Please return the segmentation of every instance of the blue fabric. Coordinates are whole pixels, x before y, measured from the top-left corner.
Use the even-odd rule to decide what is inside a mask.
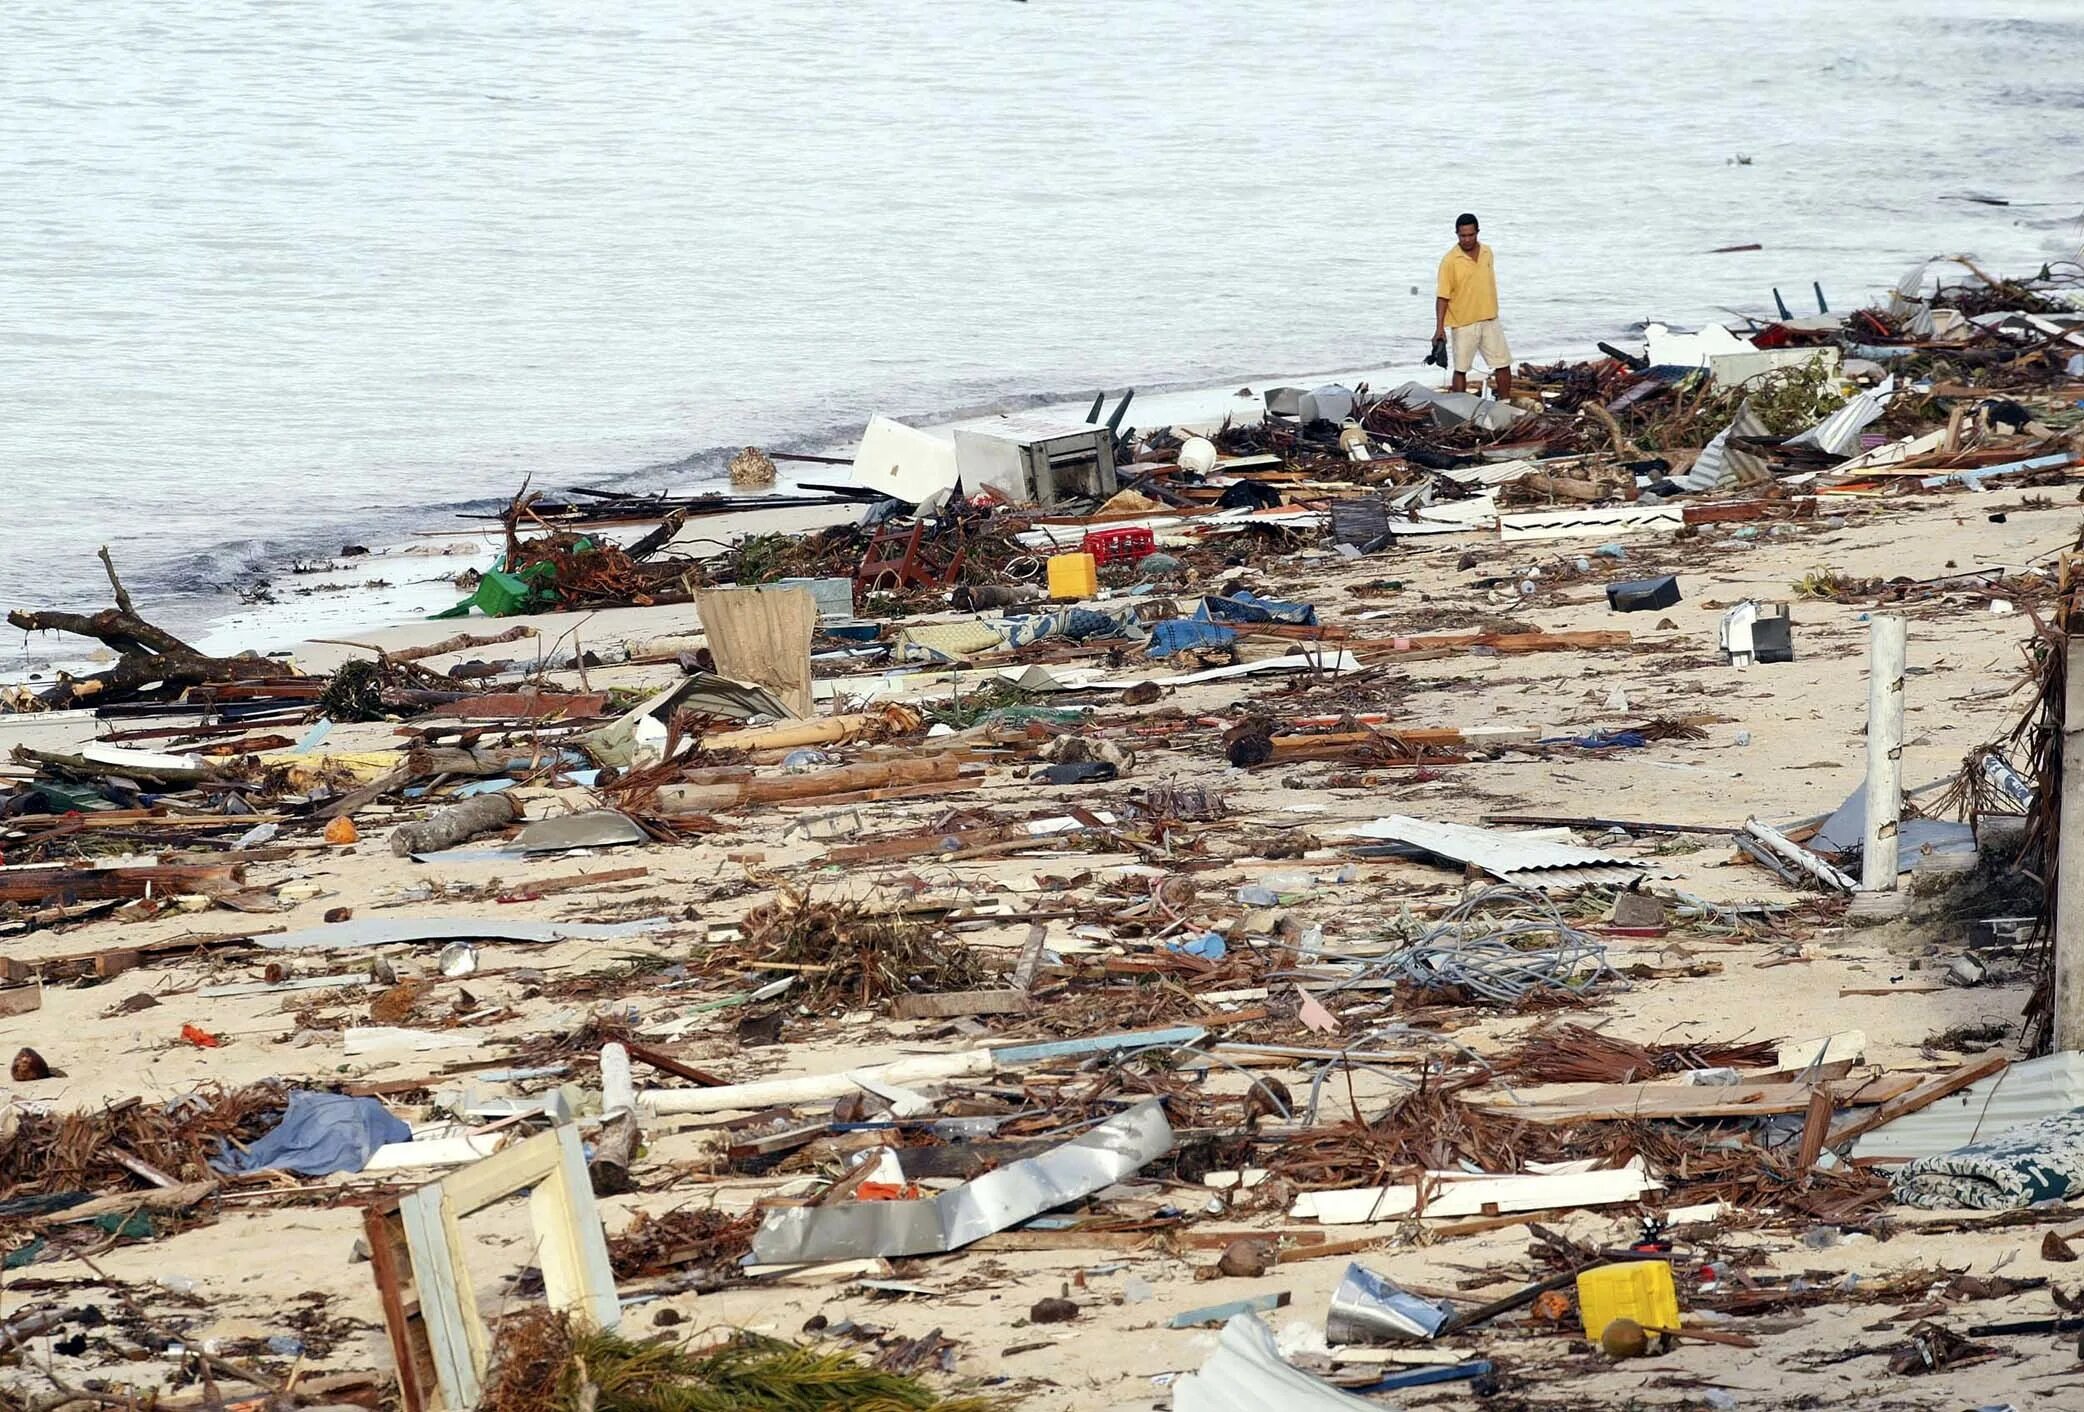
[[[1237,634],[1230,628],[1202,620],[1190,619],[1175,619],[1157,623],[1153,626],[1146,651],[1149,657],[1162,658],[1180,651],[1196,648],[1225,646],[1235,641]]]
[[[1206,597],[1196,616],[1217,620],[1252,623],[1275,623],[1314,626],[1317,622],[1314,606],[1259,597],[1243,589],[1228,597]]]
[[[1641,748],[1646,746],[1647,740],[1640,732],[1629,730],[1597,733],[1581,737],[1554,737],[1541,739],[1537,744],[1546,745],[1570,746],[1587,749]]]
[[[388,1143],[410,1141],[412,1129],[375,1099],[299,1090],[290,1094],[288,1106],[278,1126],[242,1150],[226,1144],[222,1155],[210,1163],[216,1170],[227,1173],[278,1169],[309,1176],[361,1171],[375,1149]]]
[[[1049,613],[1005,618],[996,625],[1003,634],[1007,646],[1016,648],[1049,638],[1060,637],[1075,641],[1129,635],[1128,619],[1134,614],[1132,609],[1111,614],[1084,608],[1068,608]]]

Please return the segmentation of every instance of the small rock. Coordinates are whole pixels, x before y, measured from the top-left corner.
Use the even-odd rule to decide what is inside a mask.
[[[1078,1318],[1080,1311],[1077,1304],[1067,1299],[1055,1297],[1046,1297],[1034,1303],[1029,1313],[1030,1322],[1036,1324],[1049,1324],[1072,1321]]]
[[[2044,1260],[2061,1263],[2075,1262],[2078,1258],[2077,1253],[2059,1233],[2051,1230],[2045,1234],[2040,1254]]]
[[[33,1082],[53,1077],[55,1072],[37,1051],[26,1047],[21,1049],[13,1059],[11,1073],[13,1080],[19,1083]]]
[[[668,1307],[659,1309],[654,1315],[653,1322],[655,1326],[666,1327],[678,1325],[684,1322],[684,1317],[678,1310]]]

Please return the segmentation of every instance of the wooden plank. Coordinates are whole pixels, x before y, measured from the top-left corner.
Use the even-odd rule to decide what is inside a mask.
[[[1821,1153],[1837,1107],[1828,1087],[1819,1086],[1812,1095],[1802,1131],[1798,1153],[1798,1170],[1806,1172],[1815,1164]]]
[[[1290,1211],[1291,1217],[1315,1219],[1324,1225],[1363,1224],[1401,1220],[1414,1215],[1473,1217],[1520,1211],[1540,1211],[1635,1201],[1658,1184],[1641,1172],[1625,1168],[1566,1174],[1490,1176],[1463,1180],[1440,1180],[1437,1175],[1424,1183],[1301,1193]]]
[[[568,1124],[557,1129],[563,1154],[560,1168],[558,1228],[570,1242],[577,1275],[577,1302],[553,1306],[595,1329],[613,1329],[619,1325],[620,1304],[603,1226],[576,1127]],[[550,1235],[539,1222],[538,1237],[548,1244]]]
[[[1005,827],[984,827],[973,829],[915,833],[897,837],[831,847],[827,849],[826,858],[834,862],[884,861],[940,852],[958,853],[966,849],[1003,841],[1011,835]],[[1033,840],[1038,847],[1049,840],[1036,836]],[[946,847],[952,840],[955,848]]]
[[[670,1053],[654,1047],[634,1042],[625,1042],[625,1047],[632,1059],[669,1074],[706,1087],[726,1087],[729,1081],[706,1071],[686,1064]]]
[[[107,868],[47,867],[0,870],[0,902],[46,905],[72,905],[80,902],[151,895],[164,896],[225,888],[244,879],[244,865],[213,863]]]
[[[1320,1231],[1318,1242],[1302,1244],[1276,1251],[1274,1258],[1276,1265],[1315,1259],[1349,1256],[1371,1250],[1398,1239],[1395,1235],[1381,1235],[1343,1241],[1324,1240]]]
[[[430,1359],[434,1366],[442,1406],[461,1408],[474,1406],[478,1393],[475,1369],[471,1361],[469,1339],[461,1320],[459,1285],[463,1296],[474,1297],[456,1268],[443,1233],[439,1185],[431,1185],[407,1194],[398,1204]]]
[[[899,1019],[923,1019],[1023,1013],[1030,1009],[1030,996],[1022,989],[995,989],[952,993],[899,995],[892,1002],[892,1014]]]
[[[530,1137],[443,1179],[439,1184],[459,1218],[543,1179],[555,1170],[561,1157],[557,1129]]]
[[[1832,1129],[1824,1145],[1835,1150],[1845,1143],[1898,1118],[1921,1110],[1938,1101],[2008,1067],[2009,1061],[2003,1055],[1986,1055],[1947,1074],[1935,1077],[1849,1121]]]
[[[100,952],[95,956],[93,964],[95,976],[104,979],[113,978],[142,965],[142,954],[136,949],[119,947]]]
[[[363,1208],[364,1237],[371,1253],[371,1265],[393,1358],[403,1412],[428,1412],[436,1383],[431,1351],[415,1300],[408,1291],[409,1257],[402,1222],[395,1202]]]
[[[1477,632],[1412,636],[1406,639],[1408,646],[1394,647],[1389,640],[1375,640],[1366,644],[1368,649],[1386,648],[1395,655],[1432,649],[1464,649],[1475,646],[1490,647],[1502,653],[1523,653],[1563,650],[1591,650],[1627,646],[1632,643],[1632,633],[1620,629],[1560,632],[1490,633]]]
[[[0,1017],[13,1017],[34,1012],[42,1007],[42,984],[40,980],[32,980],[28,984],[12,985],[0,990]]]
[[[534,720],[552,717],[573,719],[598,717],[607,712],[609,699],[607,693],[568,693],[523,691],[484,694],[430,707],[423,712],[423,716],[477,719],[521,719]]]
[[[75,979],[89,975],[120,974],[122,958],[136,957],[136,964],[145,964],[155,957],[170,955],[179,956],[246,944],[255,937],[284,930],[279,925],[235,934],[181,935],[153,942],[36,958],[0,957],[0,976],[11,981],[24,981],[37,976],[50,981]],[[103,967],[112,963],[120,967],[116,972],[104,972]],[[105,957],[117,958],[116,962],[104,962]]]
[[[2069,636],[2065,645],[2065,680],[2061,748],[2062,777],[2059,805],[2058,856],[2071,859],[2071,866],[2057,868],[2053,970],[2052,1031],[2054,1048],[2059,1052],[2084,1048],[2084,637]]]
[[[1040,922],[1031,922],[1012,976],[1013,986],[1024,992],[1031,991],[1047,940],[1047,927]]]
[[[629,867],[590,873],[569,874],[536,881],[522,881],[500,895],[500,900],[531,900],[590,886],[636,880],[649,876],[647,867]]]
[[[46,1226],[68,1225],[91,1221],[105,1215],[130,1213],[141,1210],[162,1211],[181,1211],[195,1206],[215,1193],[219,1187],[215,1181],[201,1181],[182,1184],[173,1188],[157,1188],[147,1191],[121,1192],[97,1198],[33,1219],[35,1224]]]
[[[1488,1111],[1545,1124],[1584,1121],[1691,1118],[1737,1118],[1805,1112],[1811,1101],[1811,1087],[1803,1084],[1765,1084],[1730,1087],[1661,1083],[1589,1085],[1537,1100],[1515,1103],[1507,1096],[1473,1096],[1467,1101]],[[1896,1075],[1867,1080],[1837,1081],[1826,1086],[1839,1104],[1883,1105],[1918,1086],[1916,1076]]]
[[[435,1208],[439,1225],[438,1235],[447,1259],[446,1267],[453,1285],[455,1322],[461,1331],[469,1362],[468,1401],[458,1399],[456,1406],[473,1407],[481,1394],[483,1383],[489,1369],[490,1339],[477,1304],[473,1281],[468,1268],[468,1249],[461,1231],[458,1213],[445,1191],[437,1183]]]

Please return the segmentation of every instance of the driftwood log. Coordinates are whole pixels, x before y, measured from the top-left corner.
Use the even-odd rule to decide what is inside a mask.
[[[507,793],[494,793],[476,796],[441,809],[424,821],[398,827],[391,836],[390,845],[394,854],[403,857],[420,852],[431,852],[456,846],[480,835],[509,825],[522,817],[522,806]]]
[[[82,678],[59,672],[57,682],[38,696],[40,704],[50,709],[66,709],[134,699],[171,699],[194,685],[283,675],[283,665],[253,656],[226,658],[205,655],[180,638],[140,617],[114,568],[106,545],[97,553],[109,579],[116,606],[90,615],[62,612],[10,611],[6,622],[24,631],[55,631],[95,639],[119,653],[119,661],[105,670]]]

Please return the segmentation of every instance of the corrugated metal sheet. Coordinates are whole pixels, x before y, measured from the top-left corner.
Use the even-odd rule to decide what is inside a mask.
[[[1574,887],[1607,884],[1630,885],[1641,877],[1644,865],[1626,858],[1555,841],[1544,835],[1531,835],[1457,824],[1438,823],[1395,814],[1343,831],[1348,836],[1400,843],[1449,860],[1474,865],[1506,881],[1534,887]]]
[[[1603,536],[1619,533],[1681,529],[1684,523],[1683,508],[1676,503],[1660,505],[1639,505],[1532,512],[1500,517],[1500,539],[1505,542]]]
[[[1499,462],[1490,462],[1442,471],[1441,474],[1463,485],[1499,485],[1520,479],[1541,469],[1535,461],[1523,458]]]
[[[1861,469],[1891,466],[1919,455],[1940,449],[1946,438],[1946,429],[1941,428],[1921,436],[1903,438],[1883,444],[1836,467],[1834,473],[1842,473]]]
[[[1947,1152],[1994,1136],[2004,1130],[2084,1107],[2084,1054],[2069,1052],[2016,1063],[2007,1069],[1860,1137],[1853,1151],[1854,1156],[1914,1158]]]
[[[1752,409],[1748,398],[1741,402],[1731,424],[1708,443],[1685,476],[1675,478],[1675,483],[1692,491],[1710,491],[1726,485],[1748,483],[1769,479],[1770,473],[1763,458],[1750,451],[1730,446],[1732,437],[1755,438],[1769,435],[1771,431]]]
[[[1782,443],[1788,447],[1813,446],[1831,455],[1848,456],[1858,451],[1860,431],[1881,416],[1893,387],[1893,378],[1874,391],[1861,393],[1815,426]]]

